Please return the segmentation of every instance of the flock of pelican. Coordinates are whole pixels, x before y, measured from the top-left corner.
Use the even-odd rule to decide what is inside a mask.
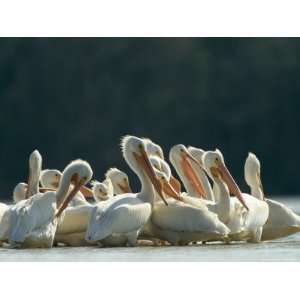
[[[107,171],[104,182],[92,181],[93,171],[88,162],[78,159],[68,164],[63,171],[46,169],[42,171],[42,157],[37,150],[32,152],[29,159],[29,174],[27,183],[18,183],[13,192],[13,204],[0,203],[0,246],[10,248],[50,248],[56,246],[93,246],[102,247],[150,245],[161,246],[216,242],[228,244],[235,241],[253,243],[280,238],[300,231],[300,217],[289,208],[280,202],[265,198],[261,177],[261,168],[259,160],[253,153],[249,153],[245,163],[244,173],[246,182],[250,188],[251,194],[242,193],[227,167],[222,154],[219,150],[207,151],[198,148],[179,145],[172,147],[169,153],[169,160],[178,174],[179,179],[175,178],[160,146],[148,139],[125,135],[121,142],[122,153],[126,162],[139,179],[142,188],[135,194],[131,190],[128,175],[116,168],[112,168]],[[186,192],[181,192],[183,183]],[[86,187],[89,182],[91,188]]]

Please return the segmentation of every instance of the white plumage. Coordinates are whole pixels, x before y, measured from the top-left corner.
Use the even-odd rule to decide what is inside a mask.
[[[91,179],[92,175],[92,171],[88,163],[80,160],[78,160],[69,164],[65,169],[58,190],[55,192],[47,192],[43,194],[39,193],[10,207],[10,220],[9,241],[12,247],[51,247],[53,243],[57,225],[56,211],[60,215],[65,207],[66,207],[80,187]],[[74,187],[70,193],[69,189],[72,181],[74,183]]]
[[[261,178],[261,165],[257,157],[253,153],[249,153],[247,158],[245,164],[244,172],[246,181],[251,190],[252,195],[265,201],[269,208],[269,214],[268,219],[266,223],[263,228],[262,236],[262,240],[271,240],[287,236],[300,231],[300,217],[291,209],[285,205],[277,201],[265,198]]]
[[[125,194],[116,196],[113,198],[104,202],[101,206],[98,205],[94,208],[85,238],[89,241],[96,241],[105,242],[106,238],[116,235],[121,238],[126,237],[128,244],[133,246],[136,245],[138,235],[148,220],[151,214],[151,208],[155,195],[152,184],[153,183],[155,188],[158,189],[158,185],[150,162],[147,155],[145,142],[141,139],[131,136],[126,136],[122,141],[122,145],[123,155],[127,163],[140,179],[142,186],[141,192],[137,194]]]

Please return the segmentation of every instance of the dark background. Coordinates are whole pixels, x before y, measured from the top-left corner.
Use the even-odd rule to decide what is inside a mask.
[[[79,157],[89,161],[94,169],[95,177],[101,180],[105,171],[114,165],[128,172],[132,182],[137,182],[123,160],[119,148],[120,137],[127,134],[149,137],[162,146],[166,153],[173,144],[180,143],[211,149],[218,147],[222,150],[229,168],[244,190],[243,167],[248,151],[254,151],[261,160],[266,194],[300,194],[299,176],[300,160],[299,152],[300,92],[300,40],[288,38],[153,38],[75,38],[51,39],[41,38],[27,39],[1,38],[0,43],[0,197],[9,197],[15,184],[27,178],[28,156],[32,150],[37,149],[42,153],[44,168],[63,168],[71,160]]]

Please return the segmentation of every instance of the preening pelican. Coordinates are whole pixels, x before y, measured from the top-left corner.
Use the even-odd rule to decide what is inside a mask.
[[[300,231],[300,217],[291,209],[285,205],[277,201],[265,198],[261,177],[261,167],[260,162],[257,157],[253,153],[249,153],[245,163],[244,173],[245,175],[245,180],[250,188],[252,196],[253,196],[262,200],[265,200],[269,207],[269,214],[268,219],[266,223],[263,228],[262,240],[271,240],[287,236],[295,233]]]
[[[208,207],[210,210],[215,211],[218,215],[220,220],[229,227],[231,231],[230,238],[233,240],[243,240],[251,242],[259,242],[261,239],[262,229],[267,220],[269,212],[268,206],[265,201],[262,201],[248,194],[242,193],[241,192],[225,165],[223,155],[218,149],[217,151],[207,151],[203,157],[203,163],[208,173],[216,185],[217,196],[215,195],[216,204]],[[236,197],[230,197],[229,191],[233,193]]]
[[[116,168],[111,168],[106,172],[105,177],[105,178],[111,180],[113,187],[114,195],[118,195],[126,193],[132,193],[131,186],[130,188],[129,180],[127,174],[120,170]]]
[[[47,189],[52,189],[56,190],[58,188],[60,181],[62,177],[62,173],[58,170],[54,169],[46,169],[41,172],[40,181],[42,188]],[[88,201],[86,199],[84,195],[84,194],[91,198],[91,195],[93,195],[91,190],[84,186],[83,185],[73,198],[68,207],[75,207],[85,205],[90,205]]]
[[[140,179],[141,185],[141,191],[136,194],[130,193],[116,196],[104,202],[105,205],[96,205],[91,216],[86,236],[87,241],[99,241],[105,245],[108,239],[120,240],[120,244],[124,245],[124,236],[126,242],[131,246],[135,246],[137,242],[137,237],[147,222],[150,216],[155,195],[154,187],[163,200],[164,198],[161,184],[157,179],[154,171],[147,154],[146,149],[146,144],[142,139],[132,136],[127,136],[122,139],[122,149],[124,158],[127,163]]]
[[[91,182],[94,199],[98,202],[107,200],[113,197],[114,193],[113,185],[111,180],[108,178],[103,181],[104,182],[99,182],[95,180]]]
[[[91,179],[93,174],[90,165],[86,162],[81,160],[77,160],[72,162],[65,168],[57,191],[53,191],[42,194],[40,193],[35,195],[12,206],[13,214],[11,229],[9,236],[9,242],[12,247],[45,247],[47,248],[52,247],[56,230],[58,219],[79,189]],[[72,190],[69,189],[72,183],[74,185]]]

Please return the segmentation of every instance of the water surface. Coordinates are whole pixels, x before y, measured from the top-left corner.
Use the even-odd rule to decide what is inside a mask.
[[[173,246],[161,247],[109,248],[79,247],[77,248],[61,247],[49,249],[37,249],[19,250],[0,248],[0,261],[96,261],[170,261],[174,262],[181,261],[214,261],[218,262],[227,261],[300,261],[300,233],[288,237],[273,241],[256,244],[237,243],[229,245],[220,244],[196,245],[181,247],[171,247]],[[300,214],[300,197],[280,200]]]

